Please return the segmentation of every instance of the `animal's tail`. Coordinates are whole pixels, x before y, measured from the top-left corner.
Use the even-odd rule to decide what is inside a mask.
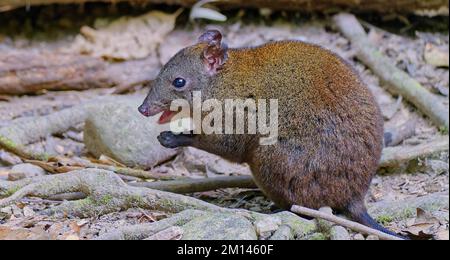
[[[356,205],[353,205],[347,208],[347,213],[350,218],[357,222],[369,227],[390,235],[395,236],[402,239],[408,239],[404,237],[389,230],[381,225],[369,215],[365,206],[361,203],[357,203]]]

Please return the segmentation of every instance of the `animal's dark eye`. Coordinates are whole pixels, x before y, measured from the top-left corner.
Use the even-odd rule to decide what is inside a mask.
[[[174,87],[179,88],[181,88],[185,86],[186,84],[186,80],[182,78],[177,78],[172,82],[174,83],[172,83]]]

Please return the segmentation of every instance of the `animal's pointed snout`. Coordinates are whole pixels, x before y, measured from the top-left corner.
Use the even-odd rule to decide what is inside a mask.
[[[151,116],[149,106],[144,102],[138,109],[141,114],[147,117]]]
[[[151,104],[150,103],[149,105],[147,101],[144,101],[144,102],[138,109],[141,114],[147,117],[155,116],[156,115],[165,110],[160,106]]]

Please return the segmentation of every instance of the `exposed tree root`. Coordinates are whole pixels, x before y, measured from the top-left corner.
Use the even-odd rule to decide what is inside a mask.
[[[115,86],[121,92],[132,86],[144,84],[148,83],[153,77],[157,70],[159,64],[155,64],[153,59],[134,60],[130,61],[115,63],[109,63],[102,60],[84,55],[78,55],[54,52],[14,51],[12,52],[0,53],[0,94],[19,94],[36,93],[43,90],[85,90],[91,88],[103,88]]]
[[[127,186],[117,175],[112,172],[92,169],[85,169],[87,170],[76,171],[66,174],[38,177],[31,180],[26,180],[15,182],[0,181],[0,194],[6,195],[10,196],[0,200],[0,208],[14,203],[27,196],[31,196],[43,198],[47,198],[54,195],[71,192],[81,192],[87,195],[85,199],[74,201],[67,201],[46,211],[45,214],[64,214],[82,217],[91,217],[109,213],[134,207],[156,210],[175,213],[188,209],[209,210],[221,211],[223,209],[219,207],[194,198],[171,193],[144,188]]]
[[[156,222],[136,225],[122,227],[105,234],[101,235],[96,239],[101,240],[142,240],[147,238],[159,232],[171,227],[183,225],[187,223],[193,219],[208,214],[204,211],[192,210],[185,210],[170,217]]]
[[[132,208],[139,208],[162,211],[177,214],[170,218],[154,223],[122,228],[100,237],[102,239],[144,239],[172,226],[179,226],[208,212],[216,214],[220,213],[238,215],[247,219],[253,223],[268,217],[280,218],[282,224],[288,227],[293,237],[300,237],[308,234],[315,229],[315,224],[311,221],[305,220],[288,211],[270,215],[238,209],[227,209],[190,197],[177,194],[140,187],[132,187],[123,182],[117,175],[112,172],[94,169],[86,169],[65,174],[45,176],[13,182],[7,181],[0,181],[0,196],[5,198],[0,200],[0,208],[13,204],[28,196],[43,198],[50,198],[56,195],[68,193],[79,194],[86,194],[85,198],[74,201],[67,201],[42,212],[51,215],[66,215],[80,217],[93,217]]]

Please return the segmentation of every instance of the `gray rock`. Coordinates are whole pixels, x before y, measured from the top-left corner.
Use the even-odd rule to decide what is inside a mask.
[[[374,235],[371,235],[367,236],[366,240],[379,240],[379,237]]]
[[[8,175],[8,180],[13,181],[14,181],[26,178],[31,178],[45,175],[45,170],[35,165],[26,163],[27,164],[20,164],[13,166],[10,173]]]
[[[365,240],[365,237],[361,234],[360,233],[356,234],[353,238],[355,240],[359,240],[360,241]]]
[[[440,211],[438,210],[447,209],[448,211],[449,203],[449,197],[448,193],[435,193],[420,197],[410,198],[397,201],[382,201],[370,204],[368,211],[370,215],[376,219],[384,219],[401,220],[405,220],[416,216],[417,208],[420,208],[426,211],[431,212]]]
[[[84,141],[86,146],[90,153],[97,157],[104,155],[108,156],[130,167],[136,167],[149,168],[177,154],[177,149],[168,149],[160,145],[156,137],[163,131],[169,130],[169,124],[161,125],[157,124],[158,116],[147,118],[141,115],[137,109],[143,98],[135,98],[137,99],[124,100],[120,99],[115,103],[107,103],[94,106],[88,107],[88,115],[85,123],[84,136]]]
[[[428,161],[427,162],[427,166],[436,174],[445,174],[449,172],[449,164],[446,162],[439,160],[430,160]]]
[[[257,237],[255,229],[251,222],[244,217],[238,215],[213,213],[215,214],[208,214],[204,216],[196,218],[183,226],[184,234],[182,238],[184,240],[256,240]]]
[[[268,238],[270,234],[278,229],[281,224],[282,223],[280,218],[274,217],[267,217],[262,219],[255,222],[255,226],[257,234],[261,236]]]
[[[294,235],[291,228],[287,225],[283,225],[279,227],[270,238],[270,240],[292,240],[294,237]]]
[[[335,226],[332,227],[330,231],[330,239],[333,240],[351,240],[349,233],[346,228],[343,228],[345,227],[335,225]]]

